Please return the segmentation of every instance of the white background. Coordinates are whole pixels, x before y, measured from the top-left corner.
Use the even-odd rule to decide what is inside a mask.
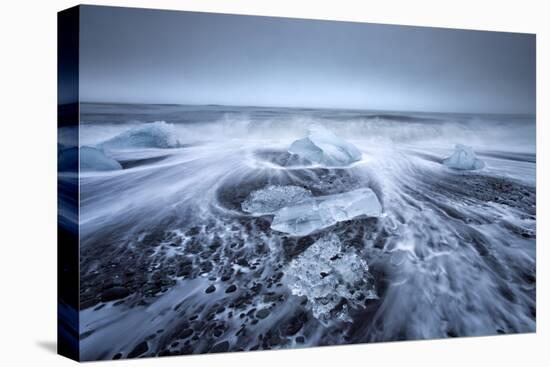
[[[55,354],[56,326],[56,11],[78,4],[74,1],[49,0],[45,1],[4,1],[1,6],[0,21],[0,85],[2,92],[0,103],[1,194],[0,257],[0,364],[4,366],[25,365],[31,366],[66,365],[75,363]],[[547,248],[549,197],[547,166],[550,146],[545,144],[549,139],[549,82],[550,55],[549,10],[545,9],[545,1],[481,1],[428,1],[420,0],[398,1],[389,0],[363,1],[334,0],[330,1],[238,0],[87,1],[88,4],[116,5],[326,19],[537,33],[537,179],[538,194],[537,277],[537,334],[430,341],[389,343],[268,352],[239,353],[205,356],[172,357],[102,363],[120,366],[147,366],[153,363],[158,366],[292,366],[296,365],[317,366],[391,366],[399,364],[429,366],[535,366],[548,363],[550,346],[548,271],[549,261]]]

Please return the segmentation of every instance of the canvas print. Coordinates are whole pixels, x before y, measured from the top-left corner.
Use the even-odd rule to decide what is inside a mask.
[[[59,130],[58,153],[59,201],[59,352],[81,361],[294,348],[536,332],[536,210],[535,35],[527,34],[191,12],[80,6],[59,13]]]

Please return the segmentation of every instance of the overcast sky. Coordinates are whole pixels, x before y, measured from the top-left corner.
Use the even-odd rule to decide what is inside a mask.
[[[187,12],[157,11],[123,8],[83,6],[81,10],[80,95],[82,101],[151,103],[208,104],[371,109],[414,111],[512,113],[535,113],[535,35],[371,24]]]

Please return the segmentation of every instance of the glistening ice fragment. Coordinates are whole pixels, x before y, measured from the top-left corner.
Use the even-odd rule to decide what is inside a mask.
[[[360,151],[352,144],[338,137],[327,129],[319,125],[309,126],[308,137],[294,141],[288,149],[289,153],[298,155],[314,163],[330,166],[346,166],[361,159],[362,155]]]
[[[307,235],[317,230],[328,227],[342,221],[349,220],[361,216],[377,217],[382,213],[382,207],[375,193],[370,188],[363,188],[343,193],[311,198],[291,206],[287,206],[276,212],[272,223],[271,228],[277,231],[284,232],[292,235],[303,236]]]
[[[472,147],[467,146],[460,144],[456,144],[454,153],[451,156],[443,161],[443,164],[450,168],[458,170],[471,170],[480,169],[484,167],[484,162],[476,157]]]
[[[275,185],[271,185],[264,188],[252,192],[246,200],[241,205],[243,211],[256,215],[265,215],[274,213],[286,206],[296,204],[312,197],[311,191],[298,186],[286,185],[288,186]]]
[[[150,148],[175,148],[180,147],[179,141],[176,137],[175,128],[173,124],[167,123],[164,121],[158,121],[146,124],[135,127],[120,134],[100,144],[102,148],[117,149]]]
[[[308,297],[308,306],[311,310],[314,317],[323,320],[334,318],[349,321],[348,308],[355,308],[364,307],[366,300],[377,298],[371,279],[367,263],[357,255],[353,249],[344,249],[339,238],[334,234],[330,234],[323,237],[313,244],[302,254],[290,262],[285,272],[285,282],[294,295]]]

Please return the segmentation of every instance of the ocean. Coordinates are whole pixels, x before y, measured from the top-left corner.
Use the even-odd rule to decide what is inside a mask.
[[[342,344],[534,332],[536,316],[536,131],[535,116],[219,106],[146,105],[81,103],[80,146],[94,148],[121,169],[103,170],[85,169],[82,155],[80,182],[80,317],[83,360],[228,351],[290,348]],[[302,236],[271,229],[272,215],[254,215],[242,209],[249,195],[269,187],[300,187],[314,197],[325,197],[367,188],[375,193],[383,210],[380,216],[349,218]],[[311,126],[321,126],[360,150],[362,158],[344,167],[325,166],[298,159],[287,151],[292,142],[306,137]],[[455,170],[442,163],[454,152],[456,143],[471,146],[484,167],[473,170]],[[318,274],[318,261],[328,246],[351,264],[359,264],[361,277],[336,267]],[[64,136],[71,136],[70,126],[59,130],[60,150],[68,148]],[[61,182],[75,179],[60,172]]]

